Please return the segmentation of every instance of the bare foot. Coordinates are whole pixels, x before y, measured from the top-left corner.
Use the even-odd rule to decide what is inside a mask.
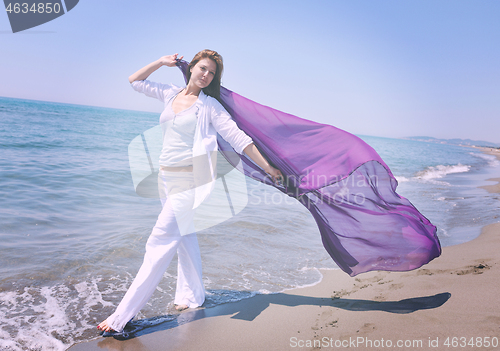
[[[105,332],[115,331],[108,325],[107,320],[106,320],[102,322],[97,326],[97,329],[101,330]]]
[[[184,304],[180,304],[182,305],[175,305],[175,309],[178,311],[182,311],[187,309],[190,307]]]

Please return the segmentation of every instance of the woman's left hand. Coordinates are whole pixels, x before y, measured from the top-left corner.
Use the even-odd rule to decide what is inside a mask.
[[[268,169],[265,169],[265,171],[271,178],[275,184],[279,184],[278,183],[283,181],[283,179],[284,179],[282,174],[281,171],[269,165]]]
[[[253,143],[250,143],[244,150],[245,153],[259,166],[271,177],[272,181],[276,184],[280,181],[285,180],[280,170],[275,168],[268,163]]]

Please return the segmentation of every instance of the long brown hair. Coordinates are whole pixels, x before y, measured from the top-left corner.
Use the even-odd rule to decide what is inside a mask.
[[[197,53],[191,61],[188,66],[187,74],[187,78],[188,84],[191,77],[191,68],[195,66],[199,61],[205,58],[210,59],[215,62],[217,67],[215,75],[210,84],[206,88],[202,88],[204,93],[217,99],[218,101],[220,98],[220,93],[221,79],[223,68],[223,63],[222,56],[215,51],[206,49]]]

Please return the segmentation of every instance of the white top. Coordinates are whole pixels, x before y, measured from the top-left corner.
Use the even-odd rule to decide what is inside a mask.
[[[216,99],[206,95],[203,91],[201,91],[195,104],[198,108],[198,118],[195,133],[193,147],[193,171],[196,188],[195,197],[193,208],[198,207],[211,192],[215,184],[217,174],[216,167],[217,152],[218,148],[217,143],[217,132],[232,146],[237,153],[242,154],[245,148],[252,143],[252,139],[241,130],[238,127],[227,111],[224,108]],[[137,91],[158,99],[167,105],[169,99],[178,94],[183,88],[168,84],[155,83],[147,80],[135,81],[130,85]],[[168,112],[164,110],[160,116],[160,120],[163,118],[168,119]]]
[[[198,107],[194,104],[190,107],[176,114],[174,112],[172,107],[173,101],[176,96],[172,96],[167,103],[165,110],[166,114],[160,120],[163,136],[163,140],[162,149],[159,161],[160,166],[179,167],[192,166],[193,162],[193,153],[194,139],[197,122]]]

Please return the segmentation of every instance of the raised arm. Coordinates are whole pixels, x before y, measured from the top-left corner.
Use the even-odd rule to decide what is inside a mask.
[[[135,81],[146,80],[151,74],[162,66],[174,67],[176,64],[178,54],[164,56],[140,69],[129,77],[129,82],[131,83]],[[183,59],[182,55],[179,59]]]

